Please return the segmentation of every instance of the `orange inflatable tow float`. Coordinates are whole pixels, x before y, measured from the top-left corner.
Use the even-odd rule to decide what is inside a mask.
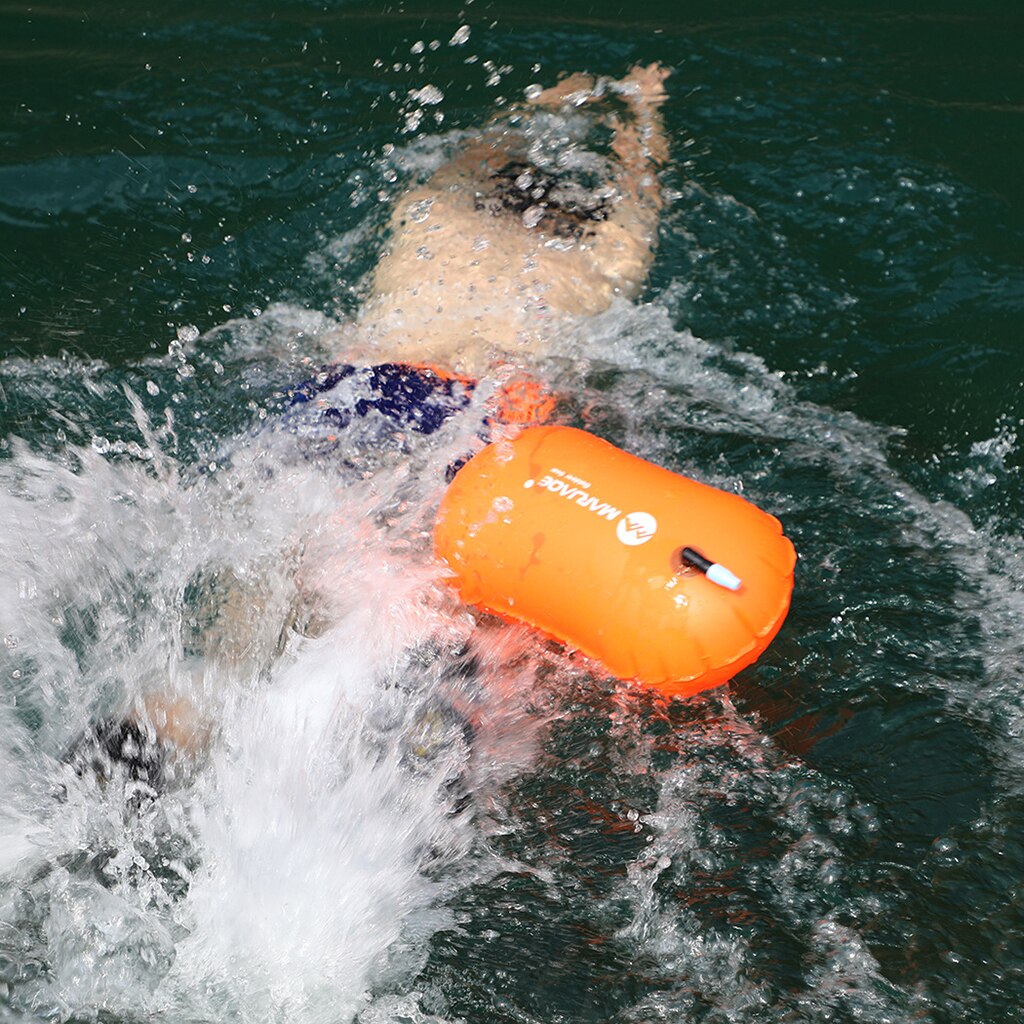
[[[685,696],[717,686],[754,661],[775,637],[789,608],[796,553],[777,520],[741,498],[674,473],[625,452],[587,432],[563,426],[525,428],[515,439],[489,444],[459,470],[442,500],[435,530],[435,550],[449,565],[462,600],[502,616],[529,624],[596,659],[620,679],[636,679],[668,696]]]

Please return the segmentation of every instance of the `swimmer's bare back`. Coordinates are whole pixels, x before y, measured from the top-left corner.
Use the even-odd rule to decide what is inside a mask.
[[[606,309],[616,297],[633,298],[639,292],[653,257],[661,199],[656,173],[668,152],[659,109],[665,97],[666,68],[637,67],[616,83],[576,74],[541,92],[475,137],[423,185],[410,190],[398,201],[390,221],[389,239],[373,275],[372,291],[359,319],[369,351],[351,353],[353,360],[427,362],[478,377],[496,357],[521,364],[548,350],[563,318],[593,315]],[[621,102],[622,113],[597,115],[612,130],[611,154],[604,162],[605,178],[588,191],[561,185],[558,172],[535,167],[518,125],[545,110],[604,107],[608,96]],[[571,147],[559,160],[563,166],[572,162]]]

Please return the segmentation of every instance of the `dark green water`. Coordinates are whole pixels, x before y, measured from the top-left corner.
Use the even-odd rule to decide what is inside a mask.
[[[253,3],[0,6],[0,421],[3,437],[2,675],[0,844],[45,828],[30,870],[13,856],[0,885],[0,1019],[496,1021],[1017,1022],[1024,988],[1024,627],[1021,452],[1024,301],[1024,17],[1016,4],[767,4],[467,3]],[[652,59],[673,67],[665,113],[673,146],[659,256],[640,308],[612,312],[574,341],[572,371],[590,427],[646,456],[743,494],[780,517],[800,554],[792,615],[768,655],[721,693],[664,709],[585,675],[521,636],[505,670],[521,681],[530,748],[496,739],[490,754],[510,764],[482,787],[475,819],[454,839],[437,823],[410,828],[409,850],[434,842],[464,849],[428,884],[397,854],[339,896],[348,841],[396,826],[329,801],[294,824],[298,839],[250,862],[208,822],[235,806],[256,814],[223,776],[179,800],[184,819],[141,836],[90,804],[74,827],[50,808],[55,757],[92,713],[134,685],[136,664],[166,664],[193,565],[275,552],[285,525],[335,499],[313,482],[278,519],[250,493],[241,524],[230,501],[209,514],[161,460],[184,473],[253,421],[330,322],[356,311],[388,203],[410,177],[435,164],[444,142],[532,84],[578,68],[611,75]],[[431,82],[443,89],[442,120],[404,134],[408,92]],[[295,900],[261,940],[250,905],[287,885],[296,881]],[[195,884],[167,883],[151,847],[177,843]],[[143,437],[123,388],[127,385],[153,426]],[[276,959],[247,973],[262,943]],[[386,927],[420,907],[398,939]],[[460,24],[472,27],[467,44],[447,44]]]

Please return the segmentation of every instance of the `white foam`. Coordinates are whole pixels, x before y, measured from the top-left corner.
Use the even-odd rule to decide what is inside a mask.
[[[3,880],[28,894],[2,907],[10,935],[41,928],[51,972],[19,990],[18,1000],[60,1007],[59,1015],[108,1013],[303,1021],[347,1019],[365,1004],[375,985],[395,986],[422,962],[430,934],[448,920],[442,909],[447,864],[463,860],[469,816],[453,814],[453,781],[465,768],[466,744],[452,741],[418,755],[408,739],[440,686],[439,671],[408,662],[407,648],[429,641],[443,645],[462,629],[440,614],[434,567],[403,537],[440,485],[420,485],[395,504],[408,474],[378,475],[372,486],[340,485],[321,468],[268,453],[247,441],[216,472],[196,476],[159,450],[150,458],[99,454],[87,445],[53,457],[20,446],[0,468],[0,500],[10,556],[0,574],[0,623],[10,664],[21,674],[3,693],[42,724],[35,739],[3,708],[0,748],[11,763],[16,743],[43,744],[35,781],[24,771],[4,773],[11,792],[1,815]],[[206,763],[153,804],[134,809],[130,786],[100,788],[53,761],[92,718],[170,685],[214,718],[217,737]],[[230,665],[196,664],[182,645],[186,595],[197,578],[226,570],[254,596],[243,616],[253,638],[244,658]],[[289,635],[285,622],[298,580],[323,590],[333,626],[315,639]],[[162,442],[134,390],[125,400],[152,450]]]

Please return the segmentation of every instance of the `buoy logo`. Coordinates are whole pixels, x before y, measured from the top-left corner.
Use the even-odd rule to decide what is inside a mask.
[[[654,536],[657,530],[657,521],[653,515],[642,511],[636,511],[628,514],[617,523],[616,534],[619,541],[628,546],[636,546],[644,544]]]
[[[573,502],[578,506],[613,523],[621,514],[621,510],[591,494],[584,488],[590,486],[589,482],[573,477],[568,477],[562,470],[554,468],[539,480],[529,479],[523,483],[524,488],[529,489],[535,485],[557,496]]]

